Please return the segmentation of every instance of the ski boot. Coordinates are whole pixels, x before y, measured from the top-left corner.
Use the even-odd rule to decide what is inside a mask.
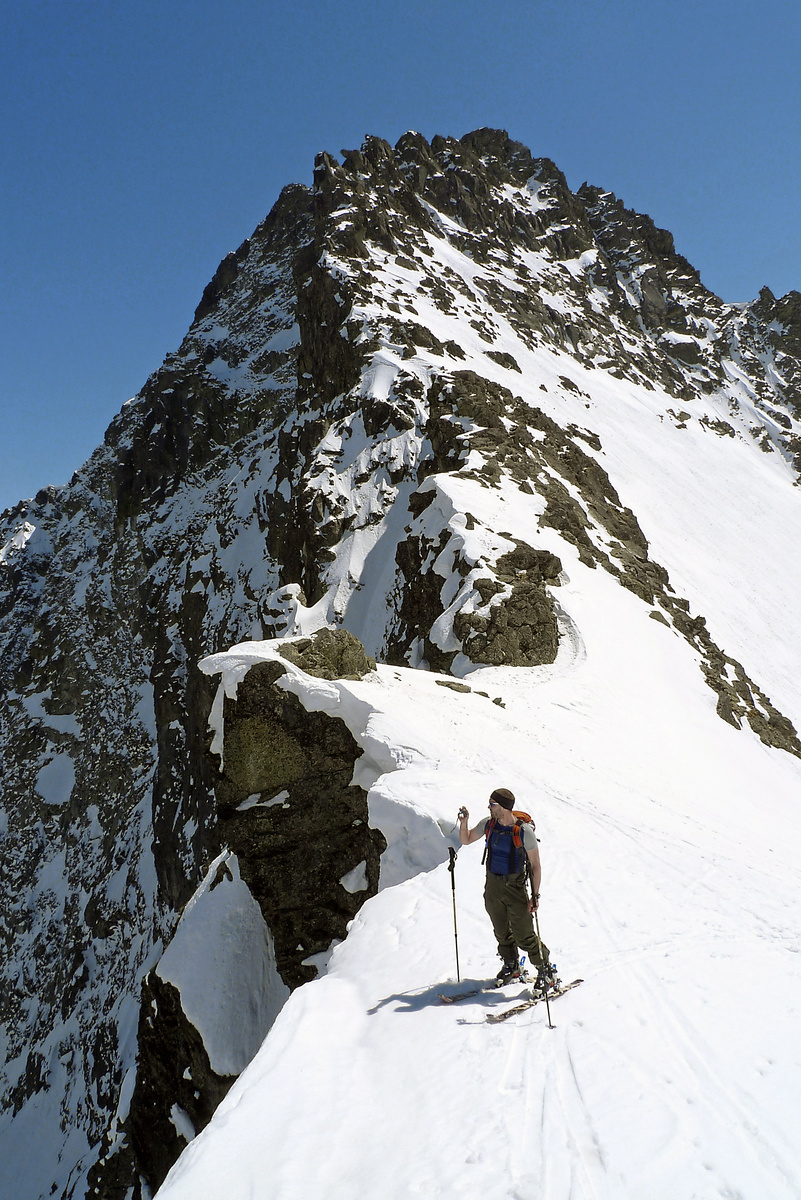
[[[496,986],[501,987],[513,981],[521,978],[521,966],[519,961],[517,958],[505,961],[501,969],[496,976]]]
[[[532,987],[532,997],[540,998],[544,998],[547,993],[554,990],[559,986],[559,982],[556,972],[556,965],[553,963],[545,963],[538,965],[537,974]]]

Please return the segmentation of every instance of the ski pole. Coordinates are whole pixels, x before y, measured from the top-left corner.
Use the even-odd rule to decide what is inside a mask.
[[[537,897],[534,884],[532,869],[530,861],[526,855],[526,867],[525,874],[527,883],[530,884],[532,909],[534,915],[536,932],[539,948],[540,962],[544,965],[542,950],[542,941],[539,926],[537,905]],[[552,1029],[556,1027],[552,1023],[548,995],[548,981],[545,977],[544,984],[544,995],[548,1020],[548,1027]]]
[[[448,869],[451,874],[454,924],[454,931],[456,955],[457,978],[457,982],[460,982],[460,974],[458,950],[458,939],[455,892],[455,870],[456,852],[453,847],[449,847],[449,865]]]
[[[548,1026],[551,1030],[556,1027],[552,1024],[548,995],[548,980],[546,976],[544,983],[544,995],[548,1020]],[[542,942],[539,927],[537,908],[535,906],[533,910],[534,913],[537,937],[539,943],[540,953],[540,960],[542,963]]]

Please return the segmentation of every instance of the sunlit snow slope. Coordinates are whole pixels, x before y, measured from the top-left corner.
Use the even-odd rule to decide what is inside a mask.
[[[314,1193],[332,1200],[458,1195],[525,1200],[666,1200],[738,1196],[746,1200],[788,1200],[801,1194],[801,1167],[796,1126],[801,1043],[801,931],[798,913],[801,762],[723,723],[684,642],[603,571],[588,568],[561,542],[558,546],[569,579],[559,591],[564,637],[554,665],[530,669],[480,668],[464,677],[471,693],[455,693],[433,674],[385,667],[363,683],[323,683],[296,673],[290,685],[309,705],[342,715],[365,750],[356,780],[370,783],[373,821],[386,824],[393,859],[408,849],[410,877],[367,902],[323,978],[291,996],[257,1057],[159,1191],[160,1200],[227,1196],[286,1200]],[[511,1003],[519,989],[487,993],[450,1008],[437,995],[457,991],[451,880],[444,860],[462,802],[477,821],[496,785],[509,786],[536,820],[544,868],[540,917],[543,935],[564,979],[584,977],[583,986],[553,1004],[551,1030],[542,1005],[493,1028],[483,1018]],[[455,875],[461,980],[484,980],[497,966],[483,901],[479,845],[460,849]],[[739,610],[768,603],[753,582],[730,586],[722,539],[716,564],[685,540],[686,575],[708,590],[722,628],[735,629]],[[475,517],[521,530],[520,496],[474,488],[468,504]],[[265,643],[245,645],[205,663],[206,670],[229,672],[275,650]],[[709,472],[705,514],[710,530],[728,528],[726,487]],[[420,836],[435,837],[427,817],[440,824],[440,866],[413,873]],[[796,641],[764,630],[761,645],[775,657],[774,692]],[[798,514],[797,493],[766,472],[764,493]],[[754,548],[728,531],[725,541],[745,563]],[[783,581],[792,595],[793,563],[786,562]],[[674,502],[686,482],[675,474]]]

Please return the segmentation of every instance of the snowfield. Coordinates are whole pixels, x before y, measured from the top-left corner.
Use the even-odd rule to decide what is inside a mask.
[[[382,666],[364,681],[325,683],[292,668],[285,681],[309,706],[341,715],[365,750],[354,779],[370,787],[371,821],[386,830],[392,883],[365,904],[322,977],[291,995],[260,1050],[203,1132],[190,1144],[158,1193],[159,1200],[292,1199],[314,1194],[332,1200],[478,1195],[496,1200],[793,1200],[801,1194],[797,1102],[801,1063],[800,761],[722,723],[688,645],[606,574],[583,566],[559,545],[569,580],[558,592],[568,636],[552,668],[478,668],[464,678],[471,693],[454,692],[432,673]],[[509,786],[536,821],[543,863],[541,930],[564,981],[582,976],[584,984],[552,1004],[553,1030],[541,1004],[495,1027],[484,1020],[525,991],[518,985],[446,1006],[438,994],[458,992],[451,882],[446,863],[460,803],[476,823],[495,785]],[[498,966],[482,898],[481,844],[459,849],[455,877],[461,982],[488,979]],[[275,643],[247,643],[203,664],[232,687],[248,663],[275,654]]]

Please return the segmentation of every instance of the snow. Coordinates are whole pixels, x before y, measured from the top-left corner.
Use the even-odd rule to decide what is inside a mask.
[[[193,1139],[195,1131],[190,1119],[184,1110],[179,1105],[174,1104],[171,1109],[170,1117],[172,1123],[178,1134],[184,1138],[187,1143]]]
[[[75,784],[75,770],[73,761],[69,754],[62,753],[57,755],[40,769],[37,776],[36,789],[39,794],[46,803],[56,807],[63,807],[68,803]]]
[[[350,893],[357,893],[366,889],[368,885],[366,860],[363,860],[352,870],[344,875],[340,880],[340,884]]]
[[[236,857],[225,850],[210,866],[200,887],[187,905],[174,936],[156,968],[159,976],[179,989],[183,1012],[201,1036],[213,1070],[219,1075],[238,1075],[250,1062],[289,994],[276,969],[272,938],[254,898],[240,877]]]
[[[736,1196],[744,1200],[791,1200],[801,1194],[796,1105],[801,1059],[801,922],[796,901],[801,875],[800,762],[721,722],[689,646],[607,573],[585,567],[561,545],[568,580],[557,593],[572,637],[551,668],[476,668],[465,676],[469,694],[443,689],[434,673],[382,666],[361,681],[316,681],[289,664],[285,681],[308,705],[341,715],[364,750],[372,818],[389,839],[380,893],[364,905],[322,977],[292,993],[261,1048],[204,1131],[184,1153],[158,1194],[161,1200],[225,1196],[292,1200],[312,1193],[334,1200],[354,1197],[481,1196],[494,1200],[666,1200]],[[540,927],[563,978],[584,977],[584,985],[552,1004],[553,1030],[540,1005],[496,1027],[484,1017],[511,1002],[521,988],[482,994],[455,1007],[440,1004],[438,993],[457,991],[452,897],[447,857],[461,803],[479,820],[493,786],[509,786],[536,821],[543,863]],[[454,877],[462,983],[495,974],[495,949],[483,904],[480,846],[460,848]],[[275,656],[276,645],[241,646],[203,665],[238,678],[244,661]]]
[[[5,563],[12,555],[14,551],[23,549],[35,531],[35,526],[26,520],[22,522],[9,540],[0,549],[0,564]]]
[[[256,807],[270,808],[280,804],[284,807],[289,807],[289,792],[283,791],[277,795],[266,801],[262,801],[260,793],[256,793],[246,798],[247,799],[237,806],[237,811],[246,811],[251,808]]]

